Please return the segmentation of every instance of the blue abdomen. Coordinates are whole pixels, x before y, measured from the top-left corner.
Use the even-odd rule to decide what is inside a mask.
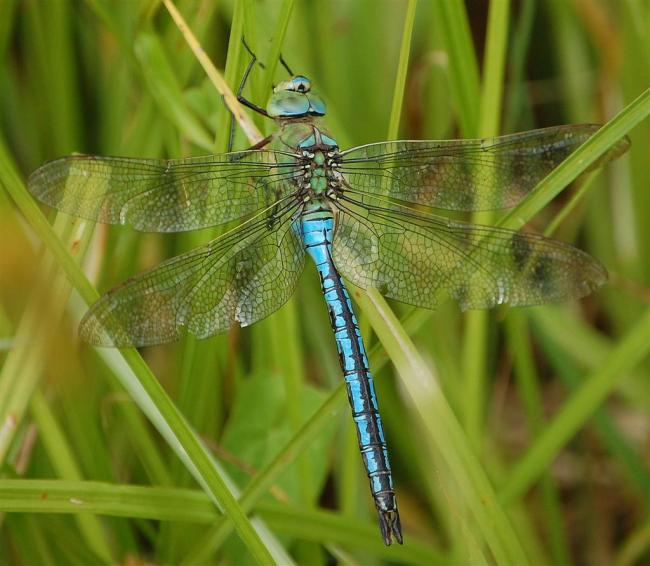
[[[318,207],[311,212],[305,213],[301,220],[301,233],[305,248],[314,261],[320,276],[321,286],[327,305],[341,365],[346,383],[348,396],[357,433],[360,450],[370,483],[372,493],[379,516],[383,536],[386,544],[390,544],[392,535],[402,543],[401,527],[396,503],[387,449],[372,376],[370,372],[363,342],[347,289],[336,268],[332,258],[333,218],[331,213]]]

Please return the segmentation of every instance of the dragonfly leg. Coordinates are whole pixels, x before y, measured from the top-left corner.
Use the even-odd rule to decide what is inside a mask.
[[[248,150],[255,150],[260,149],[264,147],[270,143],[274,138],[275,137],[272,133],[258,142],[251,146]]]
[[[289,67],[282,55],[281,53],[279,59],[282,65],[288,73],[290,76],[294,76],[294,74]]]
[[[233,112],[228,109],[230,116],[229,125],[228,148],[229,153],[233,151],[234,144],[235,124],[235,117]],[[224,98],[222,95],[222,101]]]
[[[293,76],[294,74],[288,65],[288,64],[281,53],[279,59],[282,65],[290,76]],[[243,36],[242,38],[242,42],[244,46],[250,55],[256,60],[257,58],[255,54],[252,50],[248,45]],[[264,70],[265,65],[261,62],[257,62]]]
[[[242,94],[249,75],[256,61],[264,69],[264,64],[257,61],[257,57],[247,44],[244,37],[242,37],[242,43],[251,56],[251,60],[248,65],[237,92],[237,98],[240,103],[265,116],[269,117],[266,111],[248,100]],[[233,151],[234,141],[234,114],[230,111],[230,118],[228,152]],[[272,140],[272,136],[268,136],[248,149],[250,150],[260,149],[268,144]],[[287,69],[286,63],[281,60]]]
[[[228,144],[228,151],[229,153],[233,151],[234,144],[235,124],[235,119],[234,114],[230,111],[230,120]],[[260,149],[266,146],[274,139],[274,135],[270,134],[258,142],[248,148],[247,147],[248,151]]]
[[[229,153],[233,151],[234,144],[235,124],[235,118],[233,112],[229,111],[230,113],[229,138],[228,136],[228,151]],[[274,136],[271,134],[248,148],[248,150],[253,150],[260,149],[266,146],[273,140]]]
[[[239,102],[254,111],[268,118],[269,116],[266,110],[247,99],[243,95],[244,88],[250,74],[256,62],[263,68],[265,68],[264,64],[257,61],[257,57],[245,40],[245,39],[242,35],[242,42],[245,48],[252,58],[247,67],[237,92],[237,98]],[[280,55],[280,62],[290,76],[294,75],[281,53]]]
[[[266,117],[270,117],[265,109],[255,104],[247,99],[243,96],[243,91],[249,76],[254,66],[257,61],[257,57],[247,44],[244,37],[242,35],[242,42],[247,51],[251,55],[251,59],[246,69],[237,92],[237,98],[240,103],[252,110]],[[263,67],[265,66],[261,63],[258,63]]]

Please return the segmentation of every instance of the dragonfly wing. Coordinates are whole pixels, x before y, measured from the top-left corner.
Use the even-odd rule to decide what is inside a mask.
[[[234,325],[246,326],[264,318],[282,306],[292,295],[304,264],[304,252],[299,234],[293,225],[297,206],[292,204],[275,216],[272,227],[268,218],[257,218],[197,249],[171,259],[150,270],[131,279],[101,297],[90,309],[80,324],[80,334],[85,341],[99,346],[145,346],[176,340],[183,328],[200,338],[228,331]]]
[[[547,128],[493,138],[481,139],[430,141],[401,141],[383,142],[361,146],[342,152],[339,169],[348,181],[350,191],[441,209],[462,211],[502,209],[513,206],[562,161],[597,131],[598,125],[583,124]],[[593,169],[618,156],[629,147],[629,139],[623,138],[594,165]]]
[[[214,226],[255,213],[294,191],[294,156],[288,153],[265,150],[258,150],[175,160],[116,158],[96,156],[74,155],[48,162],[34,172],[29,179],[29,191],[41,201],[66,213],[92,220],[114,224],[128,224],[139,230],[155,232],[178,232]]]
[[[346,199],[337,203],[338,210],[333,246],[334,261],[342,274],[355,284],[363,288],[375,287],[385,296],[413,305],[432,309],[436,307],[443,292],[455,299],[463,309],[488,308],[501,304],[516,306],[533,305],[584,296],[606,281],[607,275],[603,267],[587,254],[569,244],[532,234],[453,221],[396,207],[389,209],[367,202],[363,204]]]

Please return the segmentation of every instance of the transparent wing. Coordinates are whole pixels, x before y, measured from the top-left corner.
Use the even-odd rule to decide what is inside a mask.
[[[385,296],[413,305],[432,309],[436,307],[443,292],[455,299],[463,309],[486,308],[501,304],[517,306],[539,304],[584,296],[606,281],[606,271],[596,260],[573,246],[537,235],[490,227],[473,225],[406,210],[401,207],[384,208],[374,199],[365,199],[363,204],[347,198],[337,201],[338,210],[333,245],[333,253],[336,266],[345,277],[362,288],[375,287]]]
[[[243,326],[249,325],[269,315],[285,303],[292,294],[304,265],[304,252],[299,234],[294,225],[294,219],[299,206],[292,202],[275,213],[272,221],[265,215],[245,223],[233,231],[200,248],[171,259],[150,270],[131,279],[102,296],[90,309],[81,322],[80,333],[84,341],[101,346],[145,346],[177,340],[183,327],[199,338],[225,332],[235,324]]]
[[[360,146],[341,153],[340,169],[354,190],[374,196],[381,196],[440,209],[464,211],[501,209],[513,206],[554,168],[601,127],[586,124],[553,127],[493,138],[472,140],[421,141],[402,141],[384,142]],[[617,157],[629,147],[629,139],[623,138],[593,168]]]
[[[259,211],[294,191],[294,156],[290,153],[265,150],[258,150],[176,160],[118,158],[97,156],[73,155],[48,162],[35,171],[29,179],[29,191],[41,201],[66,213],[92,220],[114,224],[128,224],[139,230],[155,232],[176,232],[215,226]]]

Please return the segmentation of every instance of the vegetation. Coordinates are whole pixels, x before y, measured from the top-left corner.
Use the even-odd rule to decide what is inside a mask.
[[[499,1],[463,4],[460,0],[389,1],[179,0],[176,4],[201,48],[234,90],[249,60],[240,40],[243,34],[266,66],[254,69],[248,96],[261,104],[286,71],[278,64],[280,52],[294,71],[309,75],[328,104],[328,124],[342,147],[394,138],[426,139],[488,136],[562,123],[599,122],[608,124],[512,211],[473,219],[543,232],[573,243],[600,259],[610,272],[610,284],[582,301],[534,308],[462,313],[450,302],[434,313],[387,302],[375,292],[353,292],[368,345],[393,463],[405,536],[405,546],[383,546],[357,448],[333,340],[314,269],[306,269],[297,294],[283,309],[255,326],[202,341],[191,339],[141,351],[90,348],[79,343],[74,330],[85,309],[102,292],[145,268],[214,237],[214,230],[178,235],[144,235],[129,229],[92,225],[38,206],[24,188],[27,175],[45,160],[73,152],[174,157],[220,152],[228,148],[230,115],[216,87],[219,78],[199,64],[168,0],[133,2],[4,0],[0,5],[0,564],[79,564],[148,561],[161,564],[252,563],[397,562],[431,564],[638,564],[650,561],[650,481],[648,433],[650,426],[650,192],[647,187],[650,141],[650,4],[647,0]],[[633,143],[628,154],[602,171],[580,176],[587,166],[628,133]],[[236,127],[235,148],[249,147],[254,129]],[[265,134],[274,126],[255,115],[252,122]]]

